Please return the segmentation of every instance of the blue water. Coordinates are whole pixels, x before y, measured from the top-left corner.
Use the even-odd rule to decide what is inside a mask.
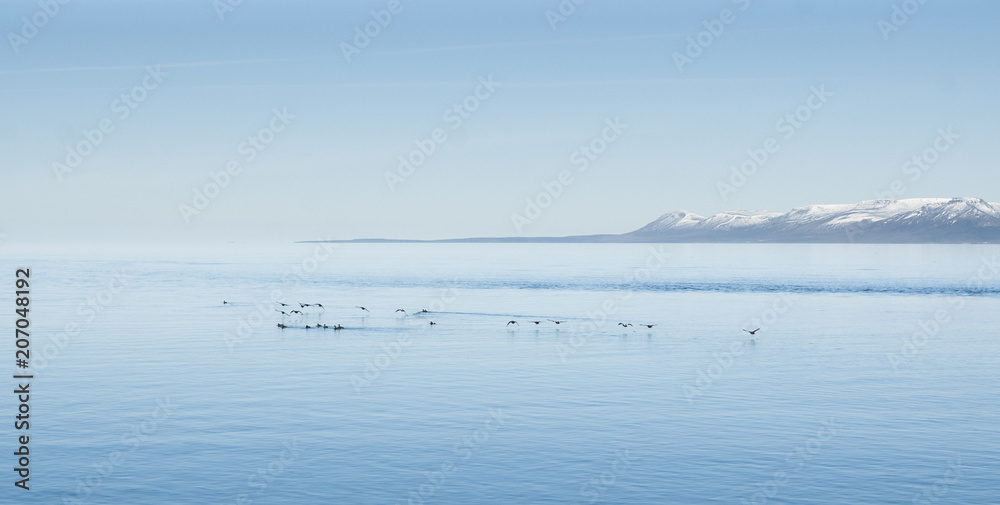
[[[13,488],[14,473],[7,470],[3,503],[256,503],[444,504],[593,503],[1000,504],[1000,274],[994,271],[1000,248],[991,246],[678,245],[495,245],[459,244],[341,245],[329,251],[312,243],[275,247],[6,250],[1,264],[10,284],[15,267],[32,267],[33,359],[30,493]],[[286,303],[323,303],[299,318],[283,318],[271,309],[274,294]],[[12,424],[4,421],[0,441],[3,454],[15,449]],[[17,409],[10,393],[0,400],[5,418]],[[316,323],[345,326],[343,331],[303,328]],[[748,324],[763,327],[754,337],[742,331]],[[0,303],[13,307],[11,288]]]

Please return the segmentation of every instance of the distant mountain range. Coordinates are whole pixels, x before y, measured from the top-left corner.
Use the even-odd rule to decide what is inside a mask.
[[[854,204],[805,206],[783,213],[732,211],[705,217],[683,211],[667,214],[639,230],[623,235],[636,241],[703,242],[851,243],[1000,243],[1000,205],[975,198],[872,200]]]
[[[726,211],[707,217],[684,211],[671,212],[635,231],[618,235],[599,235],[556,237],[473,238],[431,241],[427,242],[602,243],[672,242],[677,243],[740,243],[753,242],[776,243],[1000,243],[1000,204],[987,202],[977,198],[927,198],[923,199],[871,200],[856,204],[814,205],[796,208],[786,213],[755,211]],[[423,242],[376,239],[366,239],[343,242]]]

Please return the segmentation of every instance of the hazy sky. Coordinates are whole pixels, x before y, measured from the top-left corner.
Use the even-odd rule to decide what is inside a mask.
[[[708,214],[729,209],[788,210],[796,205],[864,201],[894,189],[899,197],[974,196],[1000,202],[1000,172],[997,161],[1000,72],[1000,3],[994,1],[758,0],[673,1],[537,0],[264,1],[250,0],[73,1],[35,0],[0,3],[5,44],[0,50],[0,154],[0,230],[10,242],[233,241],[258,242],[361,237],[429,238],[630,232],[672,209]],[[773,151],[748,178],[732,180],[732,167],[747,163],[767,148]],[[540,198],[549,207],[525,217],[526,199],[536,200],[547,182],[556,198]],[[236,175],[214,177],[227,186],[215,195],[212,174],[226,171],[227,163]],[[205,187],[214,196],[198,202],[193,189]],[[399,157],[418,161],[401,171]],[[906,165],[916,155],[929,161]]]

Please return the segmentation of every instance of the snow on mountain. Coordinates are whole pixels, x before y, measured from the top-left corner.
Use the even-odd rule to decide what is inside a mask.
[[[703,220],[702,224],[717,229],[731,229],[746,228],[758,226],[765,224],[770,220],[782,214],[776,213],[753,211],[726,211],[714,215]]]
[[[683,211],[666,214],[648,225],[622,237],[628,240],[652,241],[657,240],[670,241],[850,242],[1000,242],[1000,204],[987,202],[977,198],[915,198],[896,200],[868,200],[856,204],[814,205],[796,208],[786,213],[750,211],[726,211],[707,217]]]
[[[857,222],[868,220],[881,220],[928,205],[940,204],[948,199],[906,199],[904,200],[876,200],[864,201],[857,204],[829,205],[816,205],[797,208],[786,214],[788,221],[801,223],[822,221],[831,226],[850,225]]]
[[[659,218],[642,229],[650,232],[682,228],[688,228],[696,226],[706,219],[702,216],[684,211],[676,211],[664,215]]]
[[[931,204],[903,213],[891,216],[885,220],[885,225],[908,226],[945,227],[968,226],[979,228],[988,228],[997,226],[997,221],[1000,221],[1000,204],[990,203],[980,199],[968,198],[956,198],[937,204]]]

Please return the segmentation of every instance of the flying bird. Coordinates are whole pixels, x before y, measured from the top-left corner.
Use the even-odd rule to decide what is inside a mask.
[[[651,328],[657,325],[655,324],[643,324],[640,326],[646,326],[647,328]]]
[[[506,326],[510,326],[512,324],[518,325],[519,327],[519,323],[516,321],[512,320],[508,322]]]
[[[279,302],[275,302],[284,307],[286,307],[290,305],[285,303]]]
[[[355,307],[367,312],[371,312],[365,307],[361,306],[355,306]]]
[[[566,321],[554,320],[548,320],[558,325],[559,324],[560,324]]]
[[[298,310],[293,310],[289,313],[296,314],[302,314],[302,312]]]
[[[436,325],[437,323],[433,321],[432,322],[431,320],[430,325]]]
[[[630,327],[633,325],[630,323],[619,323],[617,324],[623,327]]]
[[[406,314],[406,311],[405,310],[400,308],[395,311],[396,313],[400,312],[404,312],[402,313]]]
[[[540,324],[541,321],[530,321],[533,323],[537,325]]]
[[[759,328],[756,329],[751,331],[752,330],[748,330],[744,329],[742,330],[745,331],[752,335],[753,335],[761,329]]]

